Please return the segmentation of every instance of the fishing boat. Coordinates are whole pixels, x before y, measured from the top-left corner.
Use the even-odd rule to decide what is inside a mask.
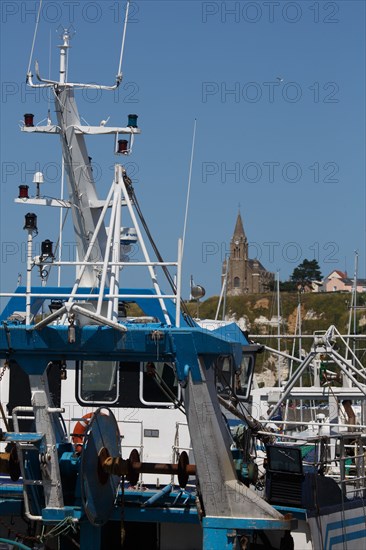
[[[256,489],[262,497],[282,511],[290,512],[298,519],[298,528],[293,534],[295,548],[308,549],[355,549],[366,546],[365,499],[366,495],[365,459],[366,423],[366,369],[357,353],[356,342],[364,344],[366,337],[357,333],[356,319],[358,256],[356,251],[353,289],[346,336],[342,335],[334,324],[324,331],[315,331],[313,335],[301,335],[301,305],[300,294],[294,335],[280,335],[281,317],[279,283],[277,278],[277,332],[278,350],[263,343],[262,349],[289,366],[289,376],[281,372],[284,363],[277,365],[278,384],[273,387],[259,387],[254,373],[254,380],[249,382],[250,392],[240,401],[223,376],[221,385],[217,387],[220,403],[230,416],[236,445],[258,468]],[[225,302],[226,272],[216,314],[216,323],[222,300],[225,319]],[[311,343],[308,353],[302,349],[303,338],[309,338]],[[281,351],[284,341],[286,347],[293,338],[292,353]],[[295,342],[298,337],[299,357],[295,356]],[[267,340],[268,336],[255,335],[257,341]]]
[[[270,350],[299,362],[297,368],[292,370],[287,381],[278,387],[251,388],[247,403],[239,403],[226,384],[221,390],[220,402],[240,424],[234,430],[237,446],[258,465],[256,489],[265,500],[283,512],[291,512],[298,521],[298,528],[293,534],[296,549],[355,549],[364,547],[366,539],[365,508],[366,488],[365,465],[365,400],[366,396],[365,377],[365,368],[342,334],[332,325],[327,331],[316,331],[309,353],[300,359],[266,346]],[[311,383],[299,384],[302,376],[309,369]],[[294,409],[294,403],[301,403]]]
[[[110,86],[68,81],[70,34],[66,28],[62,33],[58,79],[44,79],[36,62],[36,83],[30,70],[26,75],[29,88],[48,89],[54,98],[56,121],[48,114],[46,125],[35,121],[33,113],[26,113],[21,129],[24,134],[41,134],[60,141],[69,196],[49,198],[42,195],[43,173],[34,173],[35,196],[29,194],[29,186],[21,185],[15,202],[23,208],[27,247],[26,284],[0,296],[9,300],[1,314],[0,347],[2,389],[0,473],[1,544],[5,547],[102,549],[107,548],[191,549],[266,548],[268,539],[275,548],[286,550],[293,548],[292,532],[296,527],[296,518],[275,508],[249,486],[255,482],[255,466],[246,463],[242,453],[232,453],[233,440],[219,405],[216,387],[218,372],[224,368],[235,381],[238,395],[246,394],[259,346],[251,343],[234,323],[207,329],[193,321],[184,307],[181,296],[182,242],[178,241],[177,261],[164,262],[147,226],[134,186],[122,161],[131,154],[135,139],[140,133],[136,114],[128,114],[126,126],[84,124],[75,100],[79,90],[114,91],[122,81],[121,65],[125,32],[122,41],[120,63],[115,83]],[[34,210],[41,207],[70,212],[77,252],[76,259],[64,260],[48,238],[41,241],[40,254],[35,253],[36,236],[44,231]],[[104,200],[98,197],[86,141],[93,136],[112,136],[114,145],[111,155],[118,155],[112,182]],[[150,285],[141,289],[123,286],[123,274],[132,267],[147,271]],[[76,270],[72,285],[49,285],[50,272],[58,270]],[[125,261],[129,245],[137,242],[142,253],[142,261]],[[157,273],[161,270],[171,291],[164,290]],[[156,253],[153,259],[148,247]]]
[[[128,114],[126,126],[84,124],[75,101],[79,90],[113,91],[121,85],[124,32],[116,81],[110,86],[68,81],[70,34],[66,28],[62,33],[58,79],[44,79],[36,63],[37,84],[29,70],[26,81],[31,88],[48,88],[54,98],[56,119],[37,124],[32,113],[25,114],[21,129],[24,134],[43,134],[60,141],[69,195],[51,198],[42,195],[43,173],[34,173],[35,196],[29,194],[29,186],[21,185],[15,202],[23,209],[27,248],[26,284],[0,296],[9,300],[1,314],[0,339],[1,370],[0,543],[5,548],[78,548],[93,550],[108,548],[167,550],[273,549],[278,550],[359,548],[365,539],[364,526],[363,425],[357,427],[357,433],[326,433],[318,420],[311,437],[270,431],[267,425],[278,408],[296,391],[293,382],[279,395],[269,419],[258,422],[252,383],[257,354],[263,350],[233,323],[192,320],[181,298],[182,240],[178,240],[176,261],[164,261],[151,234],[124,162],[132,153],[135,139],[141,132],[136,114]],[[41,207],[60,211],[70,213],[78,257],[65,260],[49,239],[41,240],[40,254],[36,254],[37,234],[43,231],[34,210]],[[93,136],[113,136],[112,156],[117,155],[112,183],[103,200],[98,195],[86,143]],[[130,268],[147,271],[147,287],[125,287],[125,275]],[[366,391],[347,365],[348,379],[355,380],[341,398],[359,399]],[[49,284],[51,273],[74,270],[72,282],[66,286]],[[143,259],[128,258],[131,245],[138,244]],[[332,335],[328,335],[322,353],[330,354]],[[311,359],[321,352],[316,347]]]

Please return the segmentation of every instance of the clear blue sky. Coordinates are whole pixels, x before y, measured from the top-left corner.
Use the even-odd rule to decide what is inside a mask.
[[[182,235],[193,125],[197,117],[197,132],[184,263],[184,295],[188,295],[189,275],[206,288],[208,295],[219,294],[221,265],[229,246],[239,206],[253,257],[257,256],[267,269],[279,272],[284,281],[304,258],[318,259],[323,275],[337,268],[353,275],[354,249],[360,253],[359,277],[365,277],[365,5],[363,1],[246,2],[150,1],[133,1],[124,58],[124,80],[118,94],[104,92],[102,96],[78,92],[79,113],[92,125],[110,116],[110,125],[125,125],[128,113],[137,113],[143,133],[135,141],[134,153],[127,160],[143,210],[165,259],[176,259],[177,239]],[[32,175],[39,164],[48,181],[43,188],[44,195],[59,196],[60,152],[58,137],[22,135],[17,124],[25,112],[35,113],[36,122],[47,116],[47,97],[26,89],[24,84],[35,24],[36,1],[1,1],[1,167],[1,287],[11,292],[21,271],[25,282],[25,265],[23,219],[29,208],[13,204],[20,182],[32,187]],[[69,79],[112,84],[117,71],[123,20],[123,3],[112,1],[45,1],[33,58],[40,61],[41,73],[48,75],[50,34],[52,43],[51,76],[57,77],[58,26],[72,24],[76,31],[70,52]],[[103,199],[110,184],[115,156],[112,136],[87,140],[98,178],[98,192]],[[47,238],[57,241],[58,222],[56,210],[30,208],[39,215],[39,242]],[[126,285],[140,281],[135,271],[124,271]],[[65,242],[72,242],[72,235],[65,232]]]

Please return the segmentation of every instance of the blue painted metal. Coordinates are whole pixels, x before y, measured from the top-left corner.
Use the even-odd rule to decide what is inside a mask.
[[[213,516],[209,517],[207,516],[203,518],[202,523],[204,528],[216,529],[238,529],[247,531],[258,530],[276,529],[277,530],[288,530],[296,526],[297,522],[290,517],[277,520],[275,519],[250,518],[236,517],[215,517]]]
[[[243,539],[245,539],[250,543],[253,533],[259,530],[267,531],[276,530],[289,530],[295,528],[297,522],[291,518],[283,518],[282,520],[228,517],[204,517],[202,521],[203,529],[203,550],[235,550],[242,547]]]
[[[306,509],[302,508],[293,507],[289,506],[273,505],[274,508],[284,515],[289,514],[290,514],[296,519],[306,520],[308,516],[307,511]]]
[[[102,530],[100,527],[96,527],[87,521],[81,521],[80,524],[80,549],[96,550],[100,550],[102,541]]]
[[[174,508],[176,504],[177,505],[192,506],[196,511],[196,494],[186,491],[181,490],[177,491],[172,490],[170,493],[165,495],[164,501],[164,505]],[[144,503],[149,499],[156,494],[157,490],[132,490],[125,487],[123,495],[125,503],[134,504],[138,504],[142,505]],[[120,489],[119,495],[122,496],[122,492]]]
[[[25,479],[40,480],[41,478],[40,466],[39,459],[39,449],[27,451],[24,460]],[[41,516],[42,510],[43,505],[44,507],[44,501],[43,488],[39,486],[35,485],[30,485],[26,488],[29,493],[32,504],[32,510],[31,510],[34,515]]]
[[[145,298],[122,298],[126,302],[136,302],[139,307],[144,311],[147,316],[157,318],[161,323],[165,324],[165,319],[160,305],[157,299]],[[25,311],[26,301],[25,297],[11,297],[0,316],[0,322],[4,321],[16,311]],[[42,294],[53,295],[55,300],[60,296],[69,296],[73,287],[50,287],[32,287],[31,292],[34,294]],[[131,295],[131,294],[151,296],[156,294],[155,289],[143,288],[121,288],[119,294]],[[32,315],[38,314],[43,304],[48,298],[37,297],[31,299],[31,311]],[[91,301],[93,294],[97,300],[98,296],[98,289],[87,287],[81,287],[77,290],[76,295],[88,294]],[[172,322],[175,321],[175,304],[170,300],[165,300],[167,312]],[[19,286],[14,291],[15,294],[25,294],[27,287]],[[188,326],[185,318],[181,313],[180,321],[181,326]],[[109,289],[105,289],[105,295],[109,293]],[[63,300],[68,299],[64,297]]]
[[[57,523],[69,517],[78,520],[84,516],[83,512],[80,508],[68,506],[64,506],[64,508],[56,508],[54,509],[50,508],[46,508],[42,509],[42,518],[45,523]]]
[[[241,353],[245,340],[242,336],[242,343],[227,339],[233,333],[216,335],[199,327],[194,328],[188,327],[178,328],[152,324],[138,324],[126,323],[127,332],[123,333],[111,327],[93,326],[75,327],[75,343],[68,343],[68,326],[48,326],[39,331],[30,330],[23,325],[0,326],[0,357],[15,360],[29,374],[42,374],[50,360],[75,360],[104,358],[107,352],[110,360],[133,361],[137,359],[141,361],[155,361],[159,351],[159,361],[175,361],[179,380],[183,382],[186,378],[188,364],[194,382],[201,380],[198,355],[204,360],[207,368],[211,367],[213,359],[219,355],[230,355],[236,357]],[[163,337],[158,346],[152,337],[152,333],[158,328]]]
[[[1,498],[0,499],[0,517],[10,516],[12,515],[17,516],[21,516],[23,509],[23,503],[21,499],[7,498],[5,494],[4,497],[6,497],[6,501]]]
[[[332,550],[336,547],[340,548],[338,545],[342,544],[343,547],[347,548],[347,542],[358,540],[363,541],[362,544],[364,544],[366,537],[366,528],[361,529],[363,530],[348,532],[331,538],[328,547],[324,546],[324,550]],[[363,518],[363,522],[365,522],[365,518]],[[360,545],[360,550],[362,547]]]
[[[15,483],[9,479],[2,476],[0,480],[0,501],[6,498],[23,498],[23,486],[22,482]]]
[[[152,505],[162,499],[163,497],[171,492],[173,487],[172,484],[169,484],[162,489],[163,490],[158,491],[155,495],[151,496],[148,500],[145,501],[144,506],[148,507]]]
[[[157,507],[138,508],[134,507],[130,507],[126,505],[123,512],[124,520],[134,522],[161,523],[173,523],[196,524],[200,523],[196,508],[183,507],[179,508]],[[117,521],[121,519],[121,509],[114,509],[111,519]]]
[[[237,545],[238,539],[236,531],[224,529],[216,528],[209,528],[205,527],[203,531],[203,550],[236,550],[238,546]]]
[[[42,440],[43,436],[43,434],[39,433],[33,433],[29,432],[21,433],[23,432],[18,433],[12,432],[6,432],[4,435],[4,441],[9,442],[13,441],[14,442],[21,443],[19,442],[26,443],[38,443]]]
[[[366,537],[365,519],[365,515],[363,514],[357,517],[345,518],[344,517],[340,520],[328,523],[326,529],[326,534],[324,544],[324,550],[329,550],[335,545],[344,542],[348,540],[365,539]],[[361,525],[364,527],[360,530],[356,531],[353,530],[351,533],[347,533],[347,527],[355,526],[357,525]],[[339,530],[337,529],[342,529],[342,535],[338,536],[332,536],[332,531]]]
[[[14,547],[18,548],[22,550],[31,550],[31,548],[17,541],[12,540],[3,538],[0,538],[0,542],[8,544]]]

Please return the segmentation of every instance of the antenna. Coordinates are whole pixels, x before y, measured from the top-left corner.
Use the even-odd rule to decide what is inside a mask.
[[[222,286],[219,299],[215,317],[215,320],[218,320],[218,317],[221,305],[222,299],[224,298],[223,308],[222,313],[222,319],[224,322],[225,318],[226,303],[227,285],[228,276],[229,264],[229,257],[226,257],[225,273],[223,275],[223,279]]]
[[[60,71],[59,81],[54,81],[50,79],[45,79],[41,77],[38,61],[35,62],[35,71],[37,78],[42,84],[33,84],[33,76],[30,70],[33,57],[34,48],[39,22],[42,4],[43,0],[40,0],[40,4],[37,19],[30,56],[26,81],[29,86],[33,88],[55,87],[61,85],[68,88],[73,88],[92,89],[113,91],[118,88],[121,82],[122,78],[121,70],[128,17],[129,1],[127,5],[125,22],[121,50],[119,69],[119,72],[114,85],[110,86],[92,84],[78,83],[72,83],[67,81],[68,69],[68,58],[67,51],[70,47],[70,39],[75,35],[75,30],[72,25],[69,29],[60,26],[58,29],[62,37],[63,43],[59,46],[60,50]]]
[[[281,326],[280,322],[281,318],[280,299],[280,271],[278,268],[277,273],[277,306],[278,328],[277,332],[278,344],[278,350],[280,353],[281,349]],[[278,355],[278,364],[277,369],[278,383],[278,387],[281,387],[281,357],[282,356]]]
[[[30,75],[30,70],[32,62],[34,50],[35,43],[38,30],[39,23],[43,0],[40,0],[36,23],[35,30],[32,43],[29,61],[27,73],[27,77],[31,76]]]
[[[194,153],[195,143],[196,129],[197,123],[197,119],[194,119],[194,124],[192,144],[190,163],[189,171],[188,186],[186,204],[184,223],[182,243],[182,259],[183,259],[185,240],[186,230],[187,224],[188,212],[190,196],[191,183],[192,171]]]
[[[48,78],[50,81],[51,75],[52,53],[52,38],[51,31],[50,29],[49,38],[49,69]],[[51,94],[49,89],[48,94],[48,112],[47,125],[51,125],[50,107],[51,101]]]
[[[126,36],[128,19],[130,1],[129,3],[129,0],[127,2],[126,8],[126,12],[125,16],[123,33],[122,40],[120,58],[117,76],[117,80],[121,81],[122,79],[122,64],[124,51],[125,41]]]
[[[59,216],[59,224],[58,257],[58,261],[61,262],[62,260],[63,234],[63,228],[64,224],[63,215],[63,208],[61,205]],[[65,170],[64,158],[62,154],[61,159],[62,166],[61,169],[61,191],[60,196],[62,201],[64,197]],[[61,264],[58,267],[58,275],[57,282],[59,288],[61,285]]]

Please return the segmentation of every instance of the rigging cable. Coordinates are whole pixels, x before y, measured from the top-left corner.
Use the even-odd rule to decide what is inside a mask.
[[[151,245],[154,251],[159,262],[163,263],[164,261],[157,247],[149,229],[140,207],[133,186],[132,188],[132,183],[127,187],[131,193],[131,197],[133,200],[137,213]],[[176,286],[167,266],[161,266],[171,288],[174,294],[176,291]],[[181,298],[181,304],[182,310],[185,314],[187,323],[191,326],[194,326],[194,323],[185,304]]]
[[[165,396],[173,403],[175,408],[180,410],[183,414],[186,414],[184,406],[181,401],[177,399],[177,398],[171,390],[167,383],[163,380],[162,376],[156,371],[153,379],[160,389]]]

